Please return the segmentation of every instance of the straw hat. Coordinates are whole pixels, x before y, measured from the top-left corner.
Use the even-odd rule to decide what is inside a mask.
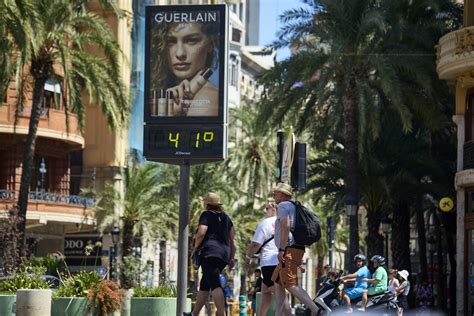
[[[210,192],[206,194],[202,199],[204,201],[209,205],[217,206],[221,206],[223,204],[220,202],[220,198],[218,194],[213,192]]]
[[[403,271],[399,271],[398,274],[405,280],[407,280],[409,275],[409,272],[406,270],[401,270]]]
[[[274,188],[273,186],[272,192],[280,192],[286,195],[291,197],[293,196],[293,192],[292,187],[288,184],[280,182]]]

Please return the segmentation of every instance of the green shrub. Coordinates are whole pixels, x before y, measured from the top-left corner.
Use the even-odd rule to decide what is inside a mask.
[[[177,291],[176,286],[172,285],[161,285],[161,286],[149,288],[141,287],[134,288],[134,292],[133,297],[177,297]]]
[[[145,271],[145,267],[140,258],[133,256],[126,256],[122,258],[122,262],[118,266],[119,274],[121,282],[122,287],[126,289],[133,288],[139,286],[141,277]]]
[[[61,282],[60,285],[54,293],[54,297],[87,297],[88,290],[98,285],[103,279],[94,271],[90,272],[82,271],[75,275],[71,275],[61,278]]]
[[[15,293],[19,289],[49,289],[51,284],[44,280],[42,276],[46,273],[46,267],[25,266],[21,266],[18,271],[15,272],[11,279],[5,280],[1,283],[1,292]]]
[[[59,259],[56,257],[50,254],[46,255],[48,256],[42,257],[33,257],[27,260],[24,264],[28,266],[34,266],[41,267],[41,266],[46,268],[46,270],[45,274],[50,275],[57,277],[59,277],[60,273],[65,271],[65,264],[63,259]]]

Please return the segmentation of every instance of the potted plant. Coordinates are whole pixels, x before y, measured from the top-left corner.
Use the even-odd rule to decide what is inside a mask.
[[[15,315],[15,311],[16,293],[14,292],[12,293],[7,290],[4,284],[5,281],[1,281],[0,284],[0,315],[5,316],[13,316]]]
[[[46,267],[39,267],[22,265],[17,272],[15,272],[11,279],[3,280],[2,285],[3,290],[12,294],[16,292],[16,316],[50,316],[51,310],[51,295],[50,284],[42,278],[44,277],[46,271]]]
[[[146,274],[145,266],[141,259],[135,256],[124,256],[121,261],[118,265],[118,269],[121,282],[121,285],[124,290],[124,300],[121,311],[121,316],[130,316],[131,303],[131,299],[133,295],[134,288],[138,287],[142,280],[142,276]]]
[[[100,316],[114,315],[120,316],[120,309],[124,298],[122,290],[119,288],[118,284],[113,281],[109,280],[103,280],[95,286],[89,289],[87,295],[89,308],[93,310],[93,315]]]
[[[177,303],[176,299],[177,293],[176,287],[172,285],[160,285],[162,286],[150,288],[138,287],[134,289],[134,293],[131,302],[131,315],[145,315],[161,316],[176,315],[176,307]],[[191,299],[186,299],[187,310],[191,310]]]
[[[61,277],[61,284],[53,294],[52,307],[52,316],[73,315],[88,315],[88,310],[87,297],[89,289],[96,287],[103,279],[94,271],[89,272],[87,271],[82,271],[75,275],[69,275],[65,277]]]

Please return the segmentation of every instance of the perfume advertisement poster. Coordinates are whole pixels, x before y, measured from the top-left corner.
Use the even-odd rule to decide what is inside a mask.
[[[205,119],[216,122],[223,120],[224,112],[226,60],[225,56],[227,43],[226,38],[226,7],[222,5],[209,5],[205,6],[148,6],[146,14],[145,87],[145,121],[169,122],[186,121],[201,121]]]

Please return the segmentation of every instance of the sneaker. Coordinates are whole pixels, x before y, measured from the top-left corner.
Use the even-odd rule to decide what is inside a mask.
[[[348,314],[353,313],[353,309],[352,308],[348,308],[350,309],[347,309],[344,313]]]
[[[358,308],[358,311],[365,312],[365,308]]]
[[[191,312],[187,313],[189,312],[183,312],[182,316],[193,316],[193,313]]]

